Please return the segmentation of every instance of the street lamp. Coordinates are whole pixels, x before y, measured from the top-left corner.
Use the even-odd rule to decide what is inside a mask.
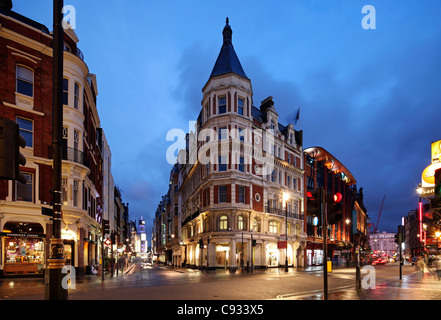
[[[288,272],[288,213],[287,202],[289,199],[290,198],[288,193],[287,192],[283,192],[283,201],[285,206],[286,220],[286,236],[286,245],[285,252],[286,250],[285,259],[285,272]]]
[[[349,243],[351,239],[350,238],[350,234],[349,225],[351,221],[349,218],[346,218],[345,222],[348,228],[348,232],[347,234],[349,239]],[[347,266],[349,266],[350,260],[350,250],[348,250],[347,255]]]
[[[436,231],[435,234],[437,242],[436,254],[438,255],[438,243],[440,235],[441,237],[441,233],[440,231]]]
[[[423,233],[423,214],[422,199],[422,195],[423,189],[421,186],[421,182],[416,190],[419,195],[418,211],[419,227],[419,240],[420,240],[421,247],[424,247],[424,244],[421,244],[424,240]]]

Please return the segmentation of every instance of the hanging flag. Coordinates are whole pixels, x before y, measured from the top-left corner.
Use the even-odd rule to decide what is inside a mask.
[[[299,119],[300,113],[300,106],[297,112],[296,119],[295,117],[294,126],[296,124]]]

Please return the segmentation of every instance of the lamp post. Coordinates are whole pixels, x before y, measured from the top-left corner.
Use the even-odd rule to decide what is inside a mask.
[[[348,233],[347,234],[350,242],[350,231],[349,226],[351,222],[352,221],[348,218],[347,217],[345,221],[348,231]],[[347,252],[348,250],[347,255],[347,265],[349,268],[350,253],[348,249]]]
[[[289,195],[287,192],[283,192],[283,201],[285,205],[286,221],[285,220],[286,225],[285,228],[286,244],[285,253],[286,251],[285,258],[285,272],[288,272],[288,213],[287,202],[289,199]]]
[[[67,300],[68,289],[63,286],[63,281],[62,269],[65,264],[63,240],[61,238],[62,203],[61,194],[62,162],[62,152],[63,108],[62,100],[63,94],[63,38],[62,17],[63,0],[53,0],[53,103],[53,113],[52,117],[53,133],[52,141],[53,147],[53,173],[52,178],[53,212],[53,228],[52,237],[50,241],[50,256],[48,260],[47,273],[47,279],[45,285],[45,298],[48,300]]]
[[[422,248],[424,247],[424,244],[422,244],[424,240],[423,233],[423,216],[422,199],[422,195],[423,189],[421,186],[421,182],[416,190],[419,195],[418,210],[419,230],[419,234],[420,248]],[[421,253],[422,252],[424,251],[421,249]]]
[[[436,251],[436,255],[438,255],[439,238],[441,236],[441,232],[440,231],[436,231],[435,234],[437,242],[436,241],[437,245],[436,243],[437,246]]]

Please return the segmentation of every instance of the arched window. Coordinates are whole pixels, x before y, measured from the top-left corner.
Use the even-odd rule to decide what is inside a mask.
[[[225,215],[223,215],[219,217],[219,230],[227,230],[228,226],[228,217]]]
[[[246,228],[246,219],[242,216],[238,216],[238,230],[245,230]]]

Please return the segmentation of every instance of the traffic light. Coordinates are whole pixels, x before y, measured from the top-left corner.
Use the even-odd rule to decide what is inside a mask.
[[[20,152],[20,147],[24,148],[26,146],[26,142],[19,132],[19,126],[13,121],[2,117],[0,120],[0,179],[15,180],[26,185],[27,179],[22,173],[21,175],[19,165],[26,165],[26,159]]]
[[[103,235],[108,234],[110,233],[110,229],[109,220],[103,219],[102,221],[103,231]]]
[[[395,237],[395,242],[399,244],[403,243],[404,241],[404,227],[400,225],[398,226],[398,230],[394,237]]]
[[[434,174],[435,186],[434,190],[435,196],[435,198],[440,199],[441,199],[441,168],[437,169],[436,169]]]
[[[314,225],[321,225],[321,198],[320,189],[316,189],[316,190],[307,191],[307,214],[308,216],[312,216],[318,222]]]
[[[201,238],[199,241],[199,248],[203,249],[204,247],[203,239]]]
[[[257,246],[257,242],[254,238],[252,241],[252,245],[253,247]]]
[[[343,206],[342,201],[342,194],[337,192],[329,196],[327,200],[327,221],[328,225],[335,224],[340,221],[342,220],[342,210]]]

